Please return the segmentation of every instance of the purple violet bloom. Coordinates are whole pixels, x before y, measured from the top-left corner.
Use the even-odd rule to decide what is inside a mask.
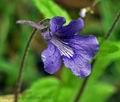
[[[79,35],[78,34],[83,28],[84,27],[84,23],[82,19],[80,18],[76,20],[72,20],[68,25],[64,25],[66,21],[64,17],[54,17],[50,20],[49,25],[50,23],[49,31],[43,32],[42,35],[48,42],[48,47],[42,53],[42,59],[44,63],[44,67],[45,71],[51,74],[55,73],[61,66],[62,62],[63,62],[65,66],[71,70],[75,75],[80,77],[84,77],[88,76],[91,72],[91,66],[90,62],[98,50],[99,49],[99,45],[97,40],[95,36],[91,35],[87,36]]]
[[[18,21],[17,22],[17,23],[26,24],[31,26],[34,28],[38,29],[45,40],[47,40],[48,44],[48,45],[47,49],[44,50],[41,55],[44,63],[44,67],[45,71],[51,74],[56,73],[54,72],[58,71],[61,66],[62,62],[64,63],[66,67],[70,69],[73,73],[74,74],[79,77],[85,77],[91,74],[91,65],[90,63],[92,59],[98,50],[99,49],[99,45],[97,40],[95,36],[91,35],[79,35],[78,33],[83,29],[84,25],[84,21],[80,18],[76,20],[72,20],[68,25],[64,25],[66,21],[64,17],[62,17],[56,16],[58,17],[54,17],[51,19],[46,19],[42,21],[39,22],[41,23],[35,23],[31,21],[22,20]]]

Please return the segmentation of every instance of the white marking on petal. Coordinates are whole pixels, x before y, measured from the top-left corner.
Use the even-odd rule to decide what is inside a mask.
[[[46,56],[42,55],[42,59],[44,63],[46,60]]]
[[[73,49],[67,45],[68,43],[61,41],[60,40],[56,38],[52,38],[51,41],[59,50],[61,54],[62,55],[63,55],[69,58],[73,56],[74,54]]]

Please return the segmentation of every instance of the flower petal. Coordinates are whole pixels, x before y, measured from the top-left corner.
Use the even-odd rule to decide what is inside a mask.
[[[50,29],[53,33],[57,31],[58,29],[62,27],[62,26],[66,21],[64,17],[62,17],[56,16],[58,17],[53,17],[50,21]]]
[[[91,61],[91,60],[94,56],[98,50],[99,49],[99,45],[97,40],[95,36],[91,35],[87,36],[85,36],[76,35],[74,36],[70,39],[65,39],[65,42],[69,43],[69,46],[73,48],[76,52],[80,53],[80,55],[84,58],[89,61]]]
[[[75,57],[69,58],[64,56],[63,59],[65,66],[69,68],[73,73],[74,74],[77,76],[81,77],[85,77],[89,75],[91,72],[91,65],[82,58],[84,57],[77,55],[73,56]]]
[[[97,40],[95,36],[80,36],[76,35],[74,36],[70,39],[64,39],[64,42],[66,42],[70,45],[68,46],[71,47],[73,49],[74,53],[74,55],[70,57],[68,57],[64,55],[63,58],[64,63],[66,67],[70,68],[72,72],[76,75],[80,77],[84,77],[88,76],[91,72],[91,67],[90,62],[93,57],[98,50],[99,47],[98,44]]]
[[[80,18],[76,20],[72,20],[68,25],[64,26],[60,29],[59,30],[58,32],[59,36],[64,36],[62,37],[67,36],[74,36],[72,35],[76,34],[81,31],[81,30],[84,26],[84,23],[82,19]]]
[[[42,59],[44,63],[44,65],[45,71],[51,74],[55,73],[60,67],[61,65],[61,56],[57,48],[50,42],[49,41],[48,48],[42,52]]]

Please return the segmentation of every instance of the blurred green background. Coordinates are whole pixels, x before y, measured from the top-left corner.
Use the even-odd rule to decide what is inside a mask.
[[[14,89],[19,66],[27,40],[30,35],[32,28],[22,25],[17,25],[16,22],[17,20],[22,19],[31,20],[37,22],[45,18],[50,18],[56,16],[61,16],[65,17],[68,23],[72,19],[76,19],[79,17],[79,13],[82,8],[90,6],[96,1],[93,0],[0,0],[0,102],[7,102],[11,100],[5,96],[8,95],[12,95]],[[100,42],[104,43],[100,46],[100,50],[96,58],[96,61],[93,66],[94,69],[89,80],[81,100],[81,102],[120,102],[120,21],[114,30],[111,35],[109,40],[104,41],[103,37],[110,27],[117,13],[120,9],[120,0],[95,0],[99,3],[93,8],[94,14],[88,13],[84,20],[85,20],[85,27],[81,34],[91,34],[96,35]],[[34,40],[33,40],[25,66],[23,83],[22,84],[22,97],[20,98],[20,102],[73,102],[76,95],[83,80],[73,75],[72,72],[63,66],[55,75],[49,75],[48,73],[44,72],[43,65],[40,54],[46,46],[45,41],[41,37],[39,33],[37,33]]]

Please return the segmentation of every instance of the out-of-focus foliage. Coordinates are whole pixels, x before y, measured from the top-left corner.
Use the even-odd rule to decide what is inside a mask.
[[[20,62],[20,59],[24,50],[26,43],[30,32],[31,34],[31,29],[27,27],[15,24],[16,20],[21,19],[28,19],[36,21],[46,18],[50,18],[56,16],[64,16],[67,20],[68,23],[74,15],[77,19],[80,10],[74,10],[78,14],[73,14],[73,9],[65,8],[56,3],[56,0],[30,0],[32,1],[24,0],[11,2],[2,0],[0,2],[0,94],[4,95],[5,94],[12,94],[12,91],[14,88]],[[117,26],[114,30],[111,37],[108,41],[104,41],[104,36],[110,27],[117,13],[120,9],[120,5],[119,0],[98,0],[99,2],[96,8],[95,7],[96,11],[94,15],[87,14],[87,17],[85,19],[85,29],[81,33],[95,34],[100,40],[100,52],[95,56],[96,60],[94,64],[92,73],[89,80],[86,88],[82,97],[81,102],[119,102],[120,99],[112,95],[117,94],[119,98],[120,75],[120,34],[120,21]],[[36,35],[32,46],[31,44],[32,49],[29,53],[26,63],[24,73],[23,88],[24,90],[27,86],[31,86],[25,91],[24,91],[20,99],[20,102],[66,102],[66,100],[69,102],[73,102],[74,99],[78,91],[80,86],[84,79],[81,79],[73,75],[70,70],[64,67],[59,71],[60,75],[58,75],[51,77],[44,73],[42,63],[39,54],[41,50],[46,45],[42,41],[39,35]],[[0,102],[2,100],[0,97]],[[43,77],[47,76],[46,78]]]
[[[33,0],[33,2],[40,12],[47,18],[51,18],[55,16],[61,16],[65,17],[67,21],[70,21],[70,17],[65,10],[64,10],[55,3],[54,4],[53,0],[47,0],[49,1],[43,0]]]
[[[45,78],[43,79],[42,79],[38,81],[33,85],[31,89],[28,90],[26,94],[23,94],[23,97],[21,102],[29,102],[27,101],[32,102],[40,102],[38,101],[47,102],[54,102],[55,101],[57,97],[56,96],[59,92],[59,86],[60,88],[59,81],[53,78],[48,78],[50,79]]]
[[[1,11],[0,20],[0,90],[1,88],[0,95],[2,91],[4,92],[8,91],[9,93],[13,90],[16,79],[18,72],[19,65],[20,63],[20,59],[23,52],[24,48],[26,44],[27,37],[30,35],[26,34],[32,31],[31,30],[23,28],[22,28],[20,32],[15,30],[19,27],[16,25],[16,20],[17,20],[15,16],[17,4],[18,2],[15,1],[14,3],[9,3],[6,1],[1,0],[0,3],[0,8],[1,6],[0,13]],[[28,58],[27,62],[25,66],[24,79],[24,83],[26,83],[24,87],[25,87],[31,83],[31,81],[32,81],[37,78],[37,71],[35,69],[35,57],[32,52]],[[7,88],[5,88],[6,86],[7,84]],[[8,5],[5,5],[6,4]],[[30,63],[32,64],[29,64]],[[30,79],[32,80],[29,80]]]

